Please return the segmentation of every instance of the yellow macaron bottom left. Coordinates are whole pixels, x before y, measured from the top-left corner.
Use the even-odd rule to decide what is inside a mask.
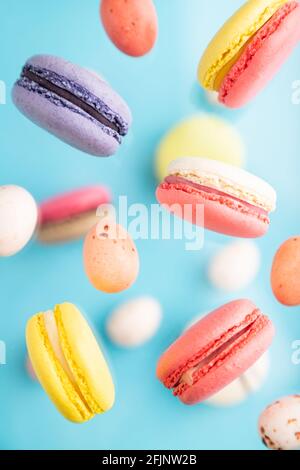
[[[86,320],[76,306],[70,303],[64,303],[57,306],[52,310],[34,315],[28,322],[26,330],[26,340],[29,356],[34,370],[43,388],[62,415],[67,419],[76,423],[82,423],[88,421],[96,415],[109,410],[114,405],[115,393],[113,381],[107,363],[93,334]]]

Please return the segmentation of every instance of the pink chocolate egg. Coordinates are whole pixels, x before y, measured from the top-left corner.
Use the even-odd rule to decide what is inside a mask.
[[[279,248],[274,258],[272,267],[271,278],[271,283],[273,292],[278,301],[287,306],[295,306],[300,305],[300,236],[296,236],[285,241]]]
[[[98,290],[108,293],[114,293],[122,291],[129,288],[133,284],[137,277],[139,270],[139,258],[137,250],[133,241],[125,229],[121,226],[111,222],[103,223],[101,222],[93,227],[89,232],[85,238],[83,254],[85,270],[88,278],[93,286]]]
[[[142,56],[149,52],[154,47],[158,32],[158,21],[155,7],[152,0],[102,0],[100,6],[100,13],[103,25],[108,35],[117,48],[126,54],[135,57]]]

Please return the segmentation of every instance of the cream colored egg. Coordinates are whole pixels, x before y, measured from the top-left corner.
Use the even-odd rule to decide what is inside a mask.
[[[211,105],[220,107],[224,107],[224,106],[219,100],[219,93],[216,91],[206,90],[205,92],[207,101],[211,104]]]
[[[265,381],[269,370],[270,362],[269,354],[267,351],[258,361],[243,374],[224,388],[210,398],[205,402],[211,405],[221,407],[227,407],[237,405],[249,397],[250,395],[259,390]]]
[[[221,248],[215,253],[210,261],[208,268],[208,278],[215,288],[229,292],[237,291],[247,287],[255,278],[258,273],[260,266],[260,252],[256,243],[250,240],[237,240],[228,244]]]
[[[36,202],[28,191],[23,188],[18,186],[9,185],[0,187],[0,256],[4,257],[11,256],[22,250],[31,238],[37,225],[38,215],[38,210]]]
[[[145,296],[133,299],[120,305],[109,317],[106,325],[107,333],[111,340],[118,345],[124,347],[136,347],[142,345],[155,335],[160,325],[162,316],[162,311],[160,303],[154,298]]]

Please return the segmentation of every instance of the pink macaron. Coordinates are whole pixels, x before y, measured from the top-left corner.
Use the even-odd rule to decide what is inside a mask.
[[[157,366],[157,377],[163,383],[165,387],[172,390],[174,395],[178,397],[184,404],[192,405],[207,399],[237,378],[256,362],[271,344],[274,333],[274,327],[270,319],[261,312],[251,301],[243,299],[231,302],[217,309],[201,319],[187,330],[165,352],[161,357]]]
[[[295,0],[247,0],[228,20],[211,41],[204,53],[199,64],[198,77],[201,84],[205,89],[217,92],[218,100],[224,105],[231,108],[238,108],[247,104],[261,91],[276,74],[297,45],[300,39],[300,3]]]
[[[158,201],[174,214],[200,226],[227,235],[246,238],[255,238],[264,235],[267,231],[270,224],[269,213],[276,209],[276,193],[270,185],[261,179],[242,169],[218,161],[195,157],[185,157],[172,162],[168,169],[168,175],[157,189],[156,194]]]
[[[39,208],[40,214],[40,220],[38,234],[38,239],[44,243],[53,243],[67,241],[79,238],[85,235],[93,225],[97,223],[97,208],[104,204],[108,204],[111,200],[111,196],[109,190],[102,186],[95,185],[82,188],[56,196],[41,203]]]
[[[282,65],[289,56],[300,39],[300,4],[296,1],[290,1],[282,6],[262,28],[257,33],[247,46],[237,61],[231,69],[223,81],[219,93],[219,98],[220,102],[231,108],[238,108],[246,104],[250,101],[262,90],[278,71]]]

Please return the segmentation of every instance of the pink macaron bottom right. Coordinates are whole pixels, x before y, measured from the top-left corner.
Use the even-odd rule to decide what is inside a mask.
[[[222,389],[240,376],[255,363],[270,346],[274,333],[274,327],[270,321],[264,328],[257,332],[251,340],[236,350],[234,354],[218,366],[212,367],[209,372],[200,379],[193,385],[178,396],[179,400],[185,404],[190,405],[196,404],[207,399]]]
[[[186,331],[164,351],[158,362],[156,372],[158,379],[185,404],[192,405],[207,399],[237,378],[256,362],[269,347],[275,334],[274,326],[271,320],[261,312],[253,302],[247,299],[238,299],[225,304],[203,317]]]

